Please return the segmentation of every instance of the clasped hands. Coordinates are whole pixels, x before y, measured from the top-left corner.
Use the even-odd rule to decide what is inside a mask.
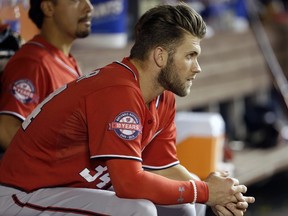
[[[247,187],[244,185],[240,185],[238,180],[234,178],[230,177],[228,172],[213,172],[206,178],[205,182],[207,183],[209,190],[209,198],[206,204],[211,207],[215,215],[220,216],[243,216],[245,212],[248,207],[248,205],[255,202],[255,198],[250,196],[244,196],[243,194],[247,192]]]

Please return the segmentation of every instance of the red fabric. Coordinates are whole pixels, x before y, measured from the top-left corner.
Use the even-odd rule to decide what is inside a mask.
[[[195,181],[197,189],[197,198],[196,202],[198,203],[202,203],[204,204],[208,201],[209,197],[209,191],[208,186],[205,182],[201,181]]]
[[[66,57],[64,53],[44,40],[40,35],[36,36],[21,47],[8,62],[4,70],[1,80],[2,86],[0,98],[0,113],[5,112],[14,115],[23,120],[32,112],[32,110],[52,92],[63,85],[76,79],[81,73],[74,58],[72,56]],[[77,72],[78,74],[71,73],[67,68],[71,68]]]
[[[175,136],[174,126],[169,127],[169,123],[174,117],[174,108],[175,103],[174,94],[165,91],[159,104],[156,97],[150,104],[150,110],[146,107],[139,87],[137,71],[128,59],[124,59],[125,66],[115,62],[100,70],[72,82],[50,95],[41,106],[34,110],[30,116],[23,122],[23,129],[18,131],[16,135],[5,154],[0,167],[0,183],[9,184],[27,191],[45,187],[55,187],[59,186],[107,189],[111,184],[107,169],[106,160],[112,158],[122,158],[126,160],[136,160],[142,162],[142,154],[152,142],[161,145],[161,152],[158,147],[150,149],[151,157],[158,154],[162,162],[155,165],[167,166],[174,163],[179,163],[175,154],[174,140]],[[168,134],[169,131],[170,135],[165,140],[160,133]],[[144,160],[150,162],[155,162],[146,155]],[[152,149],[159,152],[153,154]],[[126,68],[131,68],[133,72]],[[123,173],[119,173],[120,178]]]
[[[8,27],[10,25],[0,23],[0,32],[1,32],[5,31]]]
[[[176,139],[176,127],[174,123],[175,111],[175,102],[174,98],[172,99],[170,95],[167,97],[161,97],[160,99],[161,103],[165,104],[165,110],[161,106],[157,109],[161,110],[156,118],[164,119],[166,121],[160,120],[161,125],[160,129],[163,129],[149,144],[142,153],[143,163],[143,167],[147,169],[161,169],[166,168],[179,163],[179,162],[176,156],[176,145],[175,147]],[[156,120],[159,121],[159,119]]]
[[[194,189],[190,181],[179,181],[173,180],[142,170],[141,163],[131,160],[112,159],[107,162],[108,170],[117,196],[124,198],[140,199],[142,198],[147,199],[153,202],[153,203],[165,205],[181,203],[191,203],[194,198]],[[202,199],[206,196],[199,196],[201,194],[207,195],[207,191],[204,185],[206,185],[205,183],[196,181],[197,185],[198,195],[198,201],[205,202],[208,200]]]

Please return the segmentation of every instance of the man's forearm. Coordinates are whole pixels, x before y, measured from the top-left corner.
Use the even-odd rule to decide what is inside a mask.
[[[179,164],[172,167],[166,169],[158,170],[149,170],[149,171],[162,176],[175,180],[181,180],[185,181],[194,180],[200,180],[197,175],[192,174],[184,167],[180,164]]]

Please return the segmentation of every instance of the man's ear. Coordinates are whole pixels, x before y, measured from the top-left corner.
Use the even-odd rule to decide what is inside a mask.
[[[161,68],[165,66],[167,64],[168,54],[168,53],[164,48],[160,47],[156,47],[154,50],[153,55],[154,60],[157,66]]]
[[[44,15],[48,17],[51,17],[53,15],[54,11],[54,5],[52,1],[47,1],[45,0],[41,2],[41,9]]]

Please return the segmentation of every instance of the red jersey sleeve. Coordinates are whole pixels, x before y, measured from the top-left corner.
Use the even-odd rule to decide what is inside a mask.
[[[117,196],[124,198],[141,199],[146,199],[150,200],[154,203],[162,205],[168,205],[194,202],[203,203],[207,203],[209,193],[207,183],[200,181],[178,181],[166,178],[162,176],[145,171],[142,170],[141,164],[135,161],[127,160],[119,160],[108,160],[107,163],[108,168],[112,183]]]
[[[89,133],[94,135],[89,137],[89,146],[91,158],[127,158],[142,161],[141,157],[142,123],[144,119],[143,100],[142,96],[138,92],[137,90],[131,87],[123,87],[119,88],[114,86],[115,87],[108,87],[90,95],[86,99],[86,116]]]
[[[77,78],[81,73],[81,72],[73,56],[69,55],[68,57],[61,51],[47,42],[46,40],[39,35],[33,38],[33,40],[29,41],[21,47],[9,61],[7,64],[3,73],[1,82],[2,86],[0,98],[0,113],[12,114],[23,120],[28,116],[34,108],[52,92],[65,84]]]
[[[6,67],[1,80],[2,86],[0,101],[0,113],[8,113],[14,115],[23,120],[27,117],[36,106],[41,101],[46,97],[47,93],[51,87],[49,85],[49,76],[46,76],[45,69],[40,63],[31,59],[22,58],[17,60],[9,62]]]

